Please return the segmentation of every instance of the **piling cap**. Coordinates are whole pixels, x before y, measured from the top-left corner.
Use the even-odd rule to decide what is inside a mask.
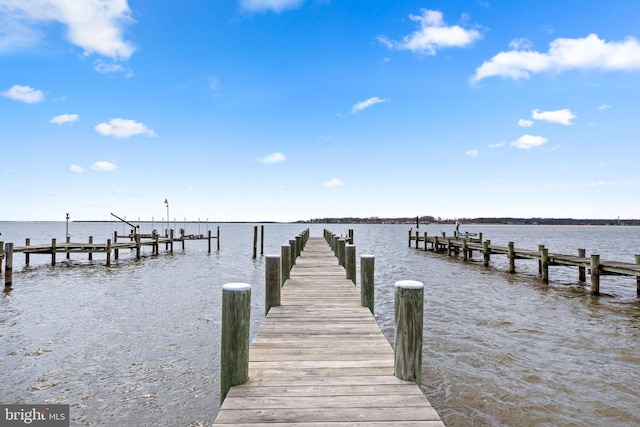
[[[424,288],[424,284],[421,282],[413,280],[401,280],[403,281],[398,281],[395,283],[395,287],[399,288],[408,289],[420,289]]]
[[[375,258],[375,256],[371,254],[363,254],[362,253],[361,258]]]
[[[251,285],[247,283],[228,283],[223,285],[223,291],[240,292],[246,291],[250,291],[251,289]]]

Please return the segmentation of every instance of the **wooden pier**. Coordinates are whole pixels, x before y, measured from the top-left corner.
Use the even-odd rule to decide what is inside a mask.
[[[2,260],[5,259],[5,287],[11,287],[13,283],[12,275],[14,254],[23,253],[25,257],[25,265],[29,265],[31,255],[49,255],[51,259],[51,265],[55,266],[59,254],[65,255],[66,259],[70,259],[71,254],[87,254],[88,260],[93,260],[93,254],[105,254],[107,267],[111,265],[112,255],[115,260],[119,259],[119,250],[136,250],[136,259],[141,259],[141,251],[143,247],[152,247],[152,255],[158,255],[160,246],[164,244],[167,251],[173,253],[174,244],[181,244],[184,251],[185,240],[208,240],[208,250],[211,254],[211,240],[217,240],[217,250],[220,250],[220,231],[218,226],[215,237],[209,230],[207,235],[186,235],[182,233],[179,237],[174,237],[174,233],[171,229],[168,236],[161,236],[157,234],[146,235],[133,233],[126,236],[120,236],[114,231],[113,240],[109,239],[104,243],[94,243],[93,237],[89,237],[88,242],[71,242],[68,237],[64,243],[58,242],[56,238],[51,239],[51,243],[32,245],[29,237],[25,241],[25,245],[17,246],[12,243],[6,243],[0,242],[0,274],[2,270]]]
[[[259,426],[422,426],[433,427],[445,426],[415,381],[405,381],[394,375],[394,351],[382,333],[372,314],[354,285],[356,278],[348,279],[345,271],[322,238],[309,238],[299,256],[292,255],[294,265],[290,270],[282,266],[285,277],[278,304],[269,308],[265,322],[250,347],[248,358],[248,380],[228,390],[214,425]],[[301,245],[292,240],[291,253],[295,254]]]
[[[422,250],[446,253],[450,255],[457,255],[461,253],[465,261],[472,259],[474,250],[482,255],[484,266],[489,266],[491,255],[496,254],[507,255],[509,262],[509,273],[515,273],[515,259],[530,259],[538,261],[539,272],[544,283],[549,283],[549,266],[571,266],[578,267],[579,281],[585,282],[587,270],[590,274],[591,290],[592,295],[600,295],[600,277],[604,275],[615,275],[636,277],[636,285],[637,295],[640,296],[640,255],[635,255],[635,263],[629,263],[613,261],[603,261],[598,254],[592,254],[587,258],[585,249],[578,249],[576,255],[550,253],[548,248],[543,245],[539,245],[537,250],[521,249],[515,248],[514,242],[509,242],[507,246],[492,245],[490,240],[483,240],[481,233],[479,238],[462,238],[456,235],[452,236],[440,235],[428,235],[425,231],[422,235],[416,230],[415,234],[410,230],[408,234],[410,248],[414,241],[416,250],[423,243]]]

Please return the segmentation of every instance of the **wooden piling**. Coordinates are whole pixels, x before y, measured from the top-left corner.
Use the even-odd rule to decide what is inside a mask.
[[[281,286],[283,286],[285,281],[290,278],[290,272],[292,267],[291,262],[291,247],[288,245],[281,245]]]
[[[394,341],[394,375],[400,379],[410,381],[414,381],[421,386],[423,327],[424,291],[424,283],[409,280],[395,282]]]
[[[427,233],[425,230],[424,235],[424,251],[427,251]]]
[[[56,238],[52,238],[51,247],[51,265],[54,266],[55,266],[56,262]]]
[[[363,255],[360,257],[361,263],[361,306],[368,307],[373,315],[374,313],[375,293],[374,278],[374,271],[375,257],[372,255]]]
[[[235,385],[242,384],[248,380],[249,351],[250,323],[251,291],[251,286],[246,283],[228,283],[223,286],[222,309],[221,342],[221,363],[220,367],[221,377],[221,391],[220,404],[224,401],[230,388]]]
[[[114,259],[117,260],[119,259],[119,249],[115,248],[114,251]],[[117,231],[114,231],[113,242],[115,245],[117,242]]]
[[[295,237],[296,245],[296,257],[299,257],[301,254],[303,246],[303,241],[302,236],[297,236]]]
[[[578,278],[579,282],[584,283],[586,280],[586,268],[583,266],[579,266],[578,271],[579,269],[579,276]],[[578,248],[578,256],[582,258],[586,258],[586,249],[584,249],[580,248],[579,250]]]
[[[66,254],[66,259],[69,260],[70,258],[70,252],[68,246],[65,250]],[[66,238],[66,243],[69,244],[70,242],[70,235],[67,235]]]
[[[281,284],[281,257],[276,255],[267,255],[265,258],[265,316],[267,315],[271,307],[280,306],[281,302],[280,294]]]
[[[210,255],[211,251],[211,230],[208,230],[208,252]]]
[[[91,261],[93,257],[93,253],[92,249],[90,249],[88,255],[88,260],[90,260]],[[93,236],[89,236],[89,244],[92,245],[93,243]]]
[[[264,255],[264,225],[261,225],[260,227],[261,231],[260,232],[260,254],[261,256]]]
[[[4,248],[5,256],[5,287],[12,287],[12,282],[13,260],[13,243],[6,243]]]
[[[218,225],[217,230],[216,239],[217,247],[217,251],[220,251],[220,228]]]
[[[136,259],[140,259],[141,257],[141,236],[138,234],[135,235],[136,249]]]
[[[345,245],[345,262],[346,278],[352,281],[355,287],[356,283],[356,246],[352,244]]]
[[[468,246],[468,242],[466,238],[464,239],[463,240],[463,259],[464,261],[468,261],[469,258],[468,253],[469,251]]]
[[[541,272],[542,280],[545,284],[549,282],[548,271],[549,265],[548,252],[548,248],[543,247],[541,251],[540,252],[540,256]]]
[[[513,241],[509,241],[511,242],[508,242],[508,251],[509,269],[509,273],[513,274],[516,272],[515,265],[515,246]]]
[[[338,241],[338,257],[339,265],[345,267],[345,252],[346,244],[345,239],[339,238]]]
[[[487,239],[482,243],[483,247],[482,251],[483,253],[483,265],[487,268],[490,264],[490,256],[491,252],[490,245],[491,241]]]
[[[258,231],[258,227],[256,226],[254,226],[253,243],[253,256],[252,254],[253,259],[256,259],[257,257],[257,247]]]
[[[174,229],[170,229],[170,239],[169,243],[170,247],[170,253],[174,254],[173,253],[174,249]]]
[[[542,275],[542,259],[541,257],[538,261],[538,266],[539,274]],[[544,245],[538,245],[538,252],[541,253],[544,248]]]
[[[27,265],[27,267],[30,263],[30,254],[27,252],[25,252],[25,265]],[[26,238],[25,241],[25,246],[30,246],[30,238]]]
[[[600,295],[599,289],[600,283],[600,254],[591,254],[590,258],[591,280],[591,286],[590,290],[592,295]]]
[[[636,277],[637,289],[637,295],[640,296],[640,277]],[[640,265],[640,254],[636,254],[635,257],[635,263],[639,265]]]
[[[107,246],[106,251],[107,249],[106,256],[106,266],[110,266],[111,264],[111,239],[107,239]]]
[[[291,248],[291,266],[295,265],[296,263],[296,240],[294,239],[288,241]]]

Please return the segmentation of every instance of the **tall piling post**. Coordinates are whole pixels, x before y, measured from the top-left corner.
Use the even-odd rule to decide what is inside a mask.
[[[93,236],[89,236],[89,241],[90,247],[89,249],[88,260],[92,260],[93,258],[93,246],[92,248],[93,242]]]
[[[251,296],[251,286],[246,283],[228,283],[223,286],[221,336],[221,362],[220,366],[221,386],[221,392],[220,403],[222,403],[232,386],[242,384],[248,380],[249,351],[250,341],[250,318]]]
[[[599,289],[600,285],[600,254],[591,254],[590,258],[591,280],[591,284],[590,291],[592,295],[599,295],[600,293]]]
[[[257,247],[258,231],[258,227],[256,226],[254,226],[253,243],[253,253],[252,258],[255,259],[257,258]]]
[[[294,239],[289,240],[289,242],[291,249],[291,266],[293,269],[293,267],[296,263],[296,240]]]
[[[271,307],[280,306],[281,304],[281,257],[276,255],[267,255],[265,258],[265,316],[267,315]]]
[[[260,255],[263,256],[264,254],[264,225],[261,225],[260,228]]]
[[[5,287],[12,287],[12,283],[13,259],[13,243],[6,243],[4,248],[5,256]]]
[[[220,228],[218,225],[217,230],[216,239],[217,247],[217,251],[220,251]]]
[[[584,283],[586,280],[586,270],[585,266],[579,266],[578,270],[579,272],[579,276],[578,278],[579,282]],[[582,248],[578,249],[578,256],[582,258],[586,258],[586,249]]]
[[[345,262],[346,278],[352,281],[355,287],[356,283],[356,246],[352,244],[345,245]]]
[[[28,251],[25,251],[25,265],[27,265],[28,266],[30,262],[30,255]],[[26,238],[25,241],[25,246],[30,246],[30,238]]]
[[[490,247],[491,241],[488,239],[482,243],[483,247],[482,249],[483,255],[483,265],[487,268],[490,264],[490,257],[491,251]]]
[[[345,252],[346,244],[345,239],[340,238],[339,240],[338,238],[338,258],[339,264],[343,267],[345,267]]]
[[[110,266],[111,264],[111,247],[112,243],[111,239],[107,239],[106,258],[106,266]]]
[[[56,262],[56,238],[52,238],[51,245],[51,265],[54,266],[55,266]]]
[[[421,386],[422,356],[423,332],[424,287],[423,283],[411,280],[395,282],[394,341],[394,374],[397,378],[408,381],[414,381]]]
[[[291,261],[291,247],[288,245],[282,245],[281,248],[281,286],[283,286],[286,280],[290,279]]]
[[[363,255],[360,257],[361,263],[361,306],[368,307],[373,315],[374,313],[375,293],[374,278],[374,271],[375,257],[372,255]]]
[[[514,242],[510,241],[509,243],[508,241],[508,251],[509,269],[509,273],[513,274],[516,272],[515,265],[515,249]]]
[[[637,295],[640,296],[640,277],[637,276],[636,278],[637,290]],[[635,263],[639,265],[640,265],[640,254],[636,254],[635,257]]]
[[[543,247],[540,253],[541,272],[542,280],[545,284],[549,282],[548,270],[549,272],[549,265],[548,248]]]

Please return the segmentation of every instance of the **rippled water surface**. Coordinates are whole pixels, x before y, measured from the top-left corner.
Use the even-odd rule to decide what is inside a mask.
[[[252,260],[253,224],[184,224],[187,233],[203,233],[220,225],[222,250],[208,254],[206,241],[187,241],[184,252],[177,244],[172,254],[152,256],[148,248],[139,262],[126,250],[111,267],[104,266],[104,254],[95,254],[92,262],[83,254],[73,254],[69,262],[59,255],[56,267],[50,267],[50,256],[32,254],[30,267],[24,267],[23,255],[14,256],[14,287],[3,292],[0,302],[0,402],[5,403],[69,403],[74,425],[211,426],[219,408],[219,341],[221,288],[224,283],[240,281],[252,284],[252,335],[258,332],[263,316],[263,259]],[[376,255],[376,318],[388,339],[393,340],[393,285],[397,280],[412,279],[425,282],[425,332],[422,388],[447,425],[593,425],[640,425],[640,306],[634,278],[603,276],[600,297],[591,297],[587,284],[579,283],[577,268],[550,267],[550,285],[540,283],[536,261],[516,260],[517,275],[507,274],[507,257],[493,256],[490,268],[483,267],[477,255],[472,263],[407,247],[408,225],[311,225],[311,236],[321,236],[325,227],[338,234],[354,228],[358,253]],[[634,262],[634,254],[640,253],[640,227],[469,226],[467,231],[481,232],[496,245],[514,241],[517,248],[532,249],[543,243],[553,252],[576,254],[579,247],[601,254],[601,259]],[[0,223],[0,239],[22,245],[28,236],[33,244],[64,240],[65,223]],[[114,232],[128,233],[117,223],[69,223],[71,240],[105,242]],[[265,254],[281,252],[279,247],[308,226],[297,224],[265,224]],[[451,233],[451,226],[430,226],[420,231]]]

